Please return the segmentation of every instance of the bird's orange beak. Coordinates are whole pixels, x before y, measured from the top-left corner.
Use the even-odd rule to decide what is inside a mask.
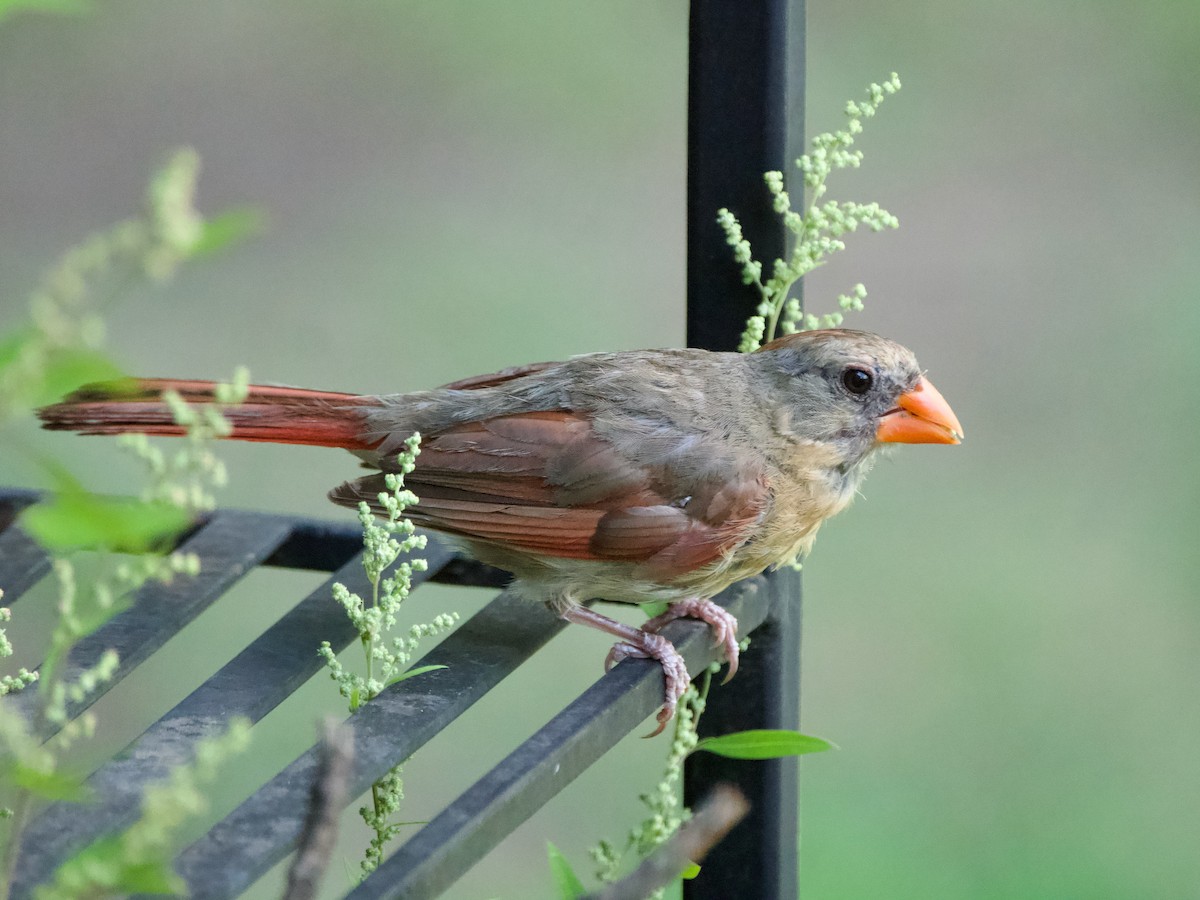
[[[897,407],[881,417],[875,438],[880,442],[925,443],[959,444],[964,436],[962,427],[949,405],[933,385],[922,377],[915,387],[898,398]]]

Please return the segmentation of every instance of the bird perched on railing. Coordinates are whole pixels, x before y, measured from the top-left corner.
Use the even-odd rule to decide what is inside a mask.
[[[664,671],[665,697],[656,734],[671,717],[689,679],[682,657],[657,631],[674,618],[693,617],[709,623],[734,672],[739,661],[735,618],[709,599],[732,583],[807,553],[822,522],[848,505],[882,443],[959,443],[963,430],[946,401],[923,376],[912,353],[894,342],[866,332],[836,329],[799,333],[775,340],[750,355],[690,349],[597,353],[465,379],[434,390],[392,395],[359,395],[253,385],[244,404],[225,410],[234,439],[345,448],[380,472],[343,483],[329,494],[334,503],[356,508],[361,501],[381,512],[379,496],[406,438],[421,433],[421,452],[405,483],[421,501],[406,512],[415,523],[447,534],[475,558],[512,572],[517,592],[548,605],[561,617],[617,636],[605,667],[628,656],[657,659]],[[148,379],[86,387],[38,413],[47,427],[91,434],[182,434],[161,394],[174,389],[190,404],[214,401],[213,382]],[[669,609],[636,629],[581,605],[594,598],[633,603],[666,601]]]

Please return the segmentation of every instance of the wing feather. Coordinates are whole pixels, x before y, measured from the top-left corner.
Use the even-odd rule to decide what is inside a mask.
[[[644,564],[657,578],[682,574],[717,559],[745,541],[765,511],[770,497],[766,479],[758,471],[730,460],[724,478],[714,477],[714,449],[696,445],[702,461],[675,452],[665,459],[635,459],[595,433],[586,417],[563,409],[518,414],[459,424],[425,437],[415,470],[406,477],[406,484],[421,500],[408,514],[417,524],[527,555]],[[377,510],[384,476],[374,475],[345,483],[330,494],[335,502],[353,507],[363,500]]]

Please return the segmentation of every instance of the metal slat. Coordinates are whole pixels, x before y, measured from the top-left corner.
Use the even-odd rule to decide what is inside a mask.
[[[16,489],[2,489],[0,493],[0,580],[0,588],[5,592],[0,603],[10,608],[24,593],[41,579],[50,570],[50,560],[38,544],[13,522],[23,509],[37,501],[39,495],[35,492]]]
[[[28,590],[49,572],[51,564],[43,549],[17,525],[11,525],[0,534],[0,575],[3,579],[0,589],[4,590],[3,605],[11,607]]]
[[[286,541],[292,527],[285,517],[242,512],[216,512],[182,543],[178,550],[198,555],[202,569],[195,577],[176,577],[171,583],[149,582],[138,590],[130,607],[73,645],[63,670],[68,683],[74,682],[81,672],[93,666],[107,649],[116,649],[120,663],[112,678],[88,694],[83,700],[68,702],[68,717],[74,718],[123,680],[127,675]],[[33,690],[13,698],[29,718],[38,700]],[[59,726],[39,721],[36,732],[44,739],[59,731]]]
[[[393,766],[417,750],[546,643],[565,623],[544,607],[506,592],[475,614],[416,664],[448,667],[393,685],[347,720],[354,734],[354,771],[348,795],[358,796]],[[178,857],[176,867],[194,898],[226,898],[236,896],[293,848],[301,831],[317,762],[315,750],[307,751]]]
[[[136,818],[145,784],[165,778],[173,767],[189,761],[196,741],[222,732],[230,718],[242,716],[256,723],[322,667],[313,642],[326,639],[338,651],[358,637],[341,607],[331,597],[332,584],[339,581],[358,594],[369,593],[369,583],[356,556],[149,729],[88,781],[97,801],[91,805],[55,804],[38,816],[26,831],[12,896],[28,897],[33,885],[79,848],[101,835],[124,828]],[[453,549],[432,538],[422,555],[429,562],[429,571],[412,575],[415,586],[453,558]]]
[[[39,500],[42,492],[33,489],[4,486],[0,486],[0,529],[5,527],[26,507]]]
[[[347,899],[390,898],[421,900],[437,897],[508,835],[627,734],[637,727],[662,703],[662,668],[654,661],[628,659],[615,667],[420,830],[349,895]],[[728,588],[717,600],[738,618],[742,633],[752,632],[766,619],[772,598],[760,578]],[[682,619],[663,630],[682,653],[691,672],[700,672],[717,657],[707,625]],[[709,699],[724,695],[737,698],[740,673],[729,686],[714,688]],[[751,663],[758,652],[756,636],[743,659]]]

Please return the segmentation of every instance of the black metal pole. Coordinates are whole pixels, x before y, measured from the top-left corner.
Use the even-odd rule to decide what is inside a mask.
[[[761,178],[769,170],[782,170],[795,192],[801,190],[791,178],[793,160],[803,152],[804,46],[804,0],[692,0],[690,22],[688,160],[688,346],[732,350],[759,298],[743,282],[715,219],[718,208],[727,207],[737,215],[757,257],[767,262],[786,253],[788,240]],[[685,883],[686,900],[751,897],[761,900],[794,900],[798,895],[798,761],[733,761],[702,752],[689,758],[685,772],[685,802],[693,805],[719,780],[736,783],[752,803],[751,813],[706,857],[700,877]],[[773,573],[767,584],[773,600],[771,617],[754,635],[736,678],[729,685],[713,688],[700,727],[702,736],[755,728],[799,728],[800,699],[800,581],[797,572]]]
[[[772,209],[762,173],[780,169],[792,186],[793,161],[803,152],[804,90],[804,0],[693,0],[690,14],[687,209],[687,345],[718,350],[734,349],[745,322],[759,300],[754,289],[745,285],[715,218],[719,208],[728,207],[738,216],[758,258],[768,261],[785,254],[786,232]]]

